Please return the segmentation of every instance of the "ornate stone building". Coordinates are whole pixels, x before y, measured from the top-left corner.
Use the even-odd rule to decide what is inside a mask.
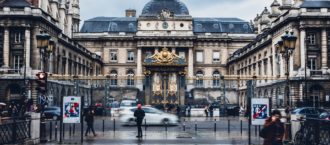
[[[102,61],[99,56],[93,53],[76,42],[72,41],[71,37],[73,32],[77,32],[79,28],[79,0],[0,0],[0,62],[1,66],[0,71],[0,84],[0,101],[19,100],[26,98],[31,98],[37,101],[40,95],[36,89],[37,85],[36,81],[38,72],[45,71],[50,75],[68,75],[66,76],[82,75],[89,76],[101,74]],[[73,81],[57,80],[49,79],[47,83],[47,94],[50,105],[59,105],[60,101],[60,96],[71,95],[77,94],[86,96],[86,102],[90,102],[91,98],[90,87],[86,81],[82,81],[78,86],[79,89],[75,88]],[[46,34],[50,36],[51,41],[55,44],[53,49],[46,49],[51,51],[45,51],[37,47],[37,36],[40,34]]]
[[[144,6],[141,14],[137,18],[136,11],[131,9],[126,11],[126,17],[96,17],[85,21],[80,31],[74,34],[74,40],[78,42],[91,51],[101,56],[104,64],[103,70],[103,74],[108,76],[105,93],[100,94],[98,100],[105,96],[120,100],[125,98],[132,99],[138,99],[148,104],[162,104],[164,103],[183,104],[190,99],[201,99],[212,101],[223,96],[224,89],[222,81],[220,76],[227,74],[227,60],[237,49],[241,48],[254,39],[255,35],[251,28],[249,23],[237,18],[196,18],[190,15],[187,6],[178,0],[152,0]],[[225,90],[229,103],[238,103],[238,99],[235,87],[235,83],[227,82]]]
[[[261,97],[272,98],[273,107],[283,107],[288,103],[294,106],[315,106],[329,107],[330,101],[330,84],[329,80],[330,74],[329,68],[330,64],[329,58],[330,54],[329,48],[330,36],[329,26],[330,10],[330,1],[290,0],[282,0],[282,4],[275,0],[274,1],[269,12],[267,8],[254,19],[254,29],[258,34],[257,38],[252,42],[235,52],[229,59],[227,65],[229,74],[234,74],[243,77],[249,75],[254,75],[260,77],[279,78],[277,79],[261,79],[256,81],[256,86],[255,97]],[[286,31],[293,32],[294,35],[298,37],[296,44],[296,48],[293,52],[289,60],[289,82],[290,86],[288,98],[284,92],[285,84],[285,80],[280,78],[285,78],[286,70],[286,63],[276,46]],[[241,104],[246,104],[246,85],[244,81],[240,81],[239,94],[239,99]]]

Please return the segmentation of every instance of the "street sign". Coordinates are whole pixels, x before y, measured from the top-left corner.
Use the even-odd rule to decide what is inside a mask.
[[[269,116],[270,110],[269,102],[269,98],[252,98],[251,103],[251,117],[252,125],[264,125],[265,121]]]
[[[62,113],[63,119],[63,123],[80,123],[81,118],[82,114],[81,108],[82,110],[81,103],[81,97],[79,96],[65,96],[63,99],[63,115]]]

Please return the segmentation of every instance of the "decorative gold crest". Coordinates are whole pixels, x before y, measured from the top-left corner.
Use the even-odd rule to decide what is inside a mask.
[[[162,51],[155,54],[149,57],[152,58],[154,61],[154,63],[171,64],[175,62],[174,61],[179,59],[180,57],[174,53],[173,53],[167,50],[169,49],[165,47],[161,49],[163,50]]]

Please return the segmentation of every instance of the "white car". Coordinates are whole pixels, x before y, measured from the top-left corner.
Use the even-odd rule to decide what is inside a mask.
[[[172,125],[177,125],[179,122],[179,120],[177,116],[172,114],[166,113],[162,111],[152,107],[142,107],[142,108],[145,112],[145,117],[143,121],[143,124],[145,124],[145,120],[147,125],[165,125],[163,124]],[[137,107],[130,107],[128,108],[123,108],[120,112],[120,120],[123,124],[124,125],[136,125],[134,114],[134,111],[137,110]]]

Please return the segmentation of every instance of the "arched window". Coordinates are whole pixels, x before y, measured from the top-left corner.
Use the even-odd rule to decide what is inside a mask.
[[[127,73],[127,85],[130,86],[134,86],[134,72],[131,70],[130,69]]]
[[[118,74],[116,70],[112,70],[110,74],[110,85],[112,86],[116,86],[118,81],[117,80]]]
[[[218,71],[214,71],[213,74],[213,87],[220,87],[220,72]]]
[[[196,74],[196,87],[203,87],[204,86],[203,83],[203,77],[204,75],[202,71],[198,71]]]

